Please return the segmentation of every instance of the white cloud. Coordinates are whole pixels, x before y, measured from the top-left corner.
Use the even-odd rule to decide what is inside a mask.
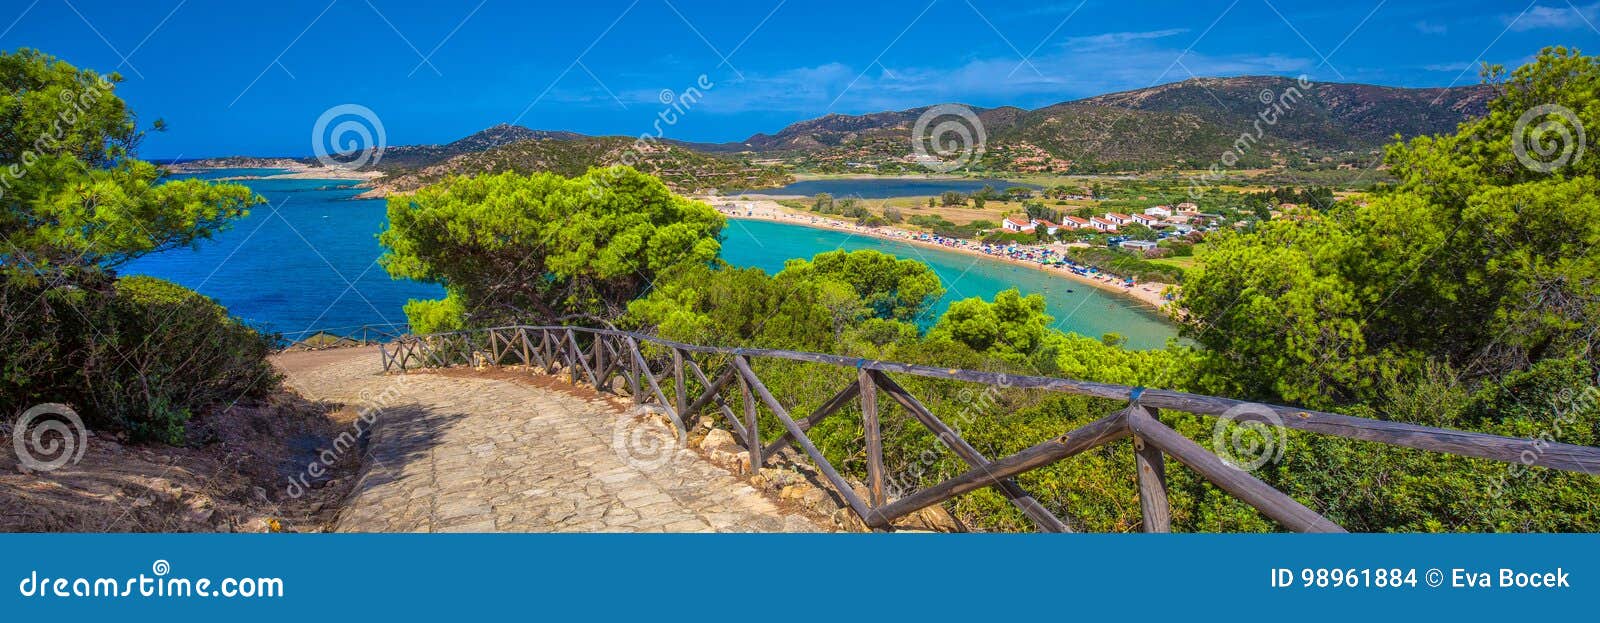
[[[1433,22],[1426,20],[1419,20],[1412,25],[1420,33],[1428,35],[1441,35],[1448,33],[1448,28],[1446,25]]]
[[[1600,2],[1581,7],[1569,3],[1564,6],[1535,6],[1518,16],[1514,15],[1504,17],[1511,30],[1520,32],[1541,29],[1562,29],[1593,28],[1596,21],[1600,19]]]
[[[1451,63],[1439,63],[1423,65],[1420,67],[1427,71],[1435,72],[1458,73],[1465,71],[1469,68],[1473,67],[1473,64],[1468,62],[1455,62]]]
[[[1024,64],[1020,56],[979,57],[954,68],[916,65],[859,67],[836,63],[764,73],[745,70],[746,79],[721,85],[703,101],[706,109],[722,112],[785,111],[814,115],[830,112],[855,113],[903,109],[945,102],[958,102],[987,106],[1009,104],[1030,107],[1201,76],[1226,76],[1252,74],[1296,74],[1314,69],[1315,63],[1306,58],[1274,54],[1210,55],[1186,49],[1187,41],[1168,41],[1188,31],[1180,29],[1133,32],[1113,32],[1067,38],[1057,45],[1046,47]]]

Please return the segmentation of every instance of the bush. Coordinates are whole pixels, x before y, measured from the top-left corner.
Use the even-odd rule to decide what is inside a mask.
[[[1194,243],[1186,240],[1178,239],[1170,239],[1161,243],[1161,246],[1170,250],[1173,257],[1188,257],[1193,255]]]
[[[0,382],[3,408],[11,413],[45,401],[69,403],[95,428],[127,431],[133,439],[181,442],[184,422],[204,409],[262,395],[276,388],[280,379],[265,357],[273,351],[274,337],[261,334],[230,315],[213,300],[175,284],[151,277],[112,278],[92,269],[74,278],[70,286],[54,286],[16,275],[6,277],[0,301],[10,330],[0,345],[8,355]],[[39,300],[37,307],[26,307],[31,300]]]
[[[156,278],[139,276],[118,279],[110,308],[114,331],[102,338],[110,349],[99,349],[100,362],[84,369],[90,411],[112,426],[127,430],[135,437],[175,443],[182,439],[183,424],[194,414],[208,407],[230,404],[246,397],[259,397],[276,388],[280,378],[267,360],[275,341],[233,317],[214,300],[178,285]]]
[[[1115,275],[1134,278],[1139,281],[1160,281],[1170,283],[1178,283],[1182,281],[1184,272],[1180,267],[1147,261],[1139,255],[1092,247],[1071,249],[1067,252],[1074,261],[1092,266]]]

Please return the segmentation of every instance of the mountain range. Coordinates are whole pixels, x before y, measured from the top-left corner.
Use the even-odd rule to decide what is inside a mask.
[[[1033,110],[1012,107],[970,108],[987,135],[981,160],[981,168],[996,171],[1074,173],[1161,168],[1204,168],[1217,161],[1247,133],[1252,137],[1233,166],[1260,167],[1287,164],[1296,157],[1316,161],[1364,160],[1397,135],[1408,137],[1452,132],[1460,122],[1485,114],[1495,91],[1488,85],[1421,89],[1341,83],[1302,83],[1289,77],[1249,76],[1232,78],[1202,78],[1065,102]],[[930,107],[862,115],[831,115],[795,123],[774,134],[757,134],[742,142],[699,146],[703,150],[721,153],[749,152],[784,158],[806,169],[822,172],[868,169],[915,170],[919,164],[907,157],[916,122]]]
[[[1393,138],[1448,133],[1463,121],[1485,114],[1496,89],[1488,84],[1448,88],[1410,88],[1341,83],[1308,83],[1274,75],[1225,78],[1203,78],[1068,101],[1032,110],[1013,107],[967,108],[986,136],[965,169],[977,173],[1085,173],[1205,168],[1220,163],[1230,168],[1325,167],[1367,165]],[[377,195],[410,190],[450,175],[545,170],[573,176],[588,168],[628,162],[658,175],[680,192],[712,188],[756,188],[781,185],[794,173],[926,173],[911,147],[918,120],[933,107],[856,115],[833,114],[794,123],[772,134],[760,133],[735,143],[699,143],[665,140],[642,144],[629,137],[599,137],[501,124],[445,145],[390,146],[375,166],[386,175],[375,183]],[[976,132],[969,121],[951,117]]]

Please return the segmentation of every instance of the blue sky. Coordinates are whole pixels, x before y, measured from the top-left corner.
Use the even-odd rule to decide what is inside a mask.
[[[310,130],[324,110],[343,104],[363,104],[379,116],[390,144],[443,143],[499,122],[600,134],[636,135],[651,131],[664,89],[680,93],[704,74],[714,86],[667,134],[684,140],[731,141],[831,112],[851,114],[953,101],[974,105],[1035,107],[1097,94],[1202,76],[1254,74],[1309,75],[1314,79],[1410,86],[1473,84],[1479,60],[1516,65],[1547,45],[1562,44],[1600,53],[1600,3],[1595,0],[1522,2],[1369,0],[1294,2],[1289,0],[1000,2],[991,0],[850,1],[760,0],[717,2],[658,0],[537,3],[512,1],[278,0],[258,9],[219,0],[100,1],[96,0],[3,0],[0,6],[0,49],[37,47],[81,66],[124,74],[120,93],[145,120],[165,119],[171,130],[148,138],[141,153],[149,158],[311,154]]]

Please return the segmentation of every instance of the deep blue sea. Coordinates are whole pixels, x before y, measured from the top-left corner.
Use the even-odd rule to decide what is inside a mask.
[[[392,279],[375,261],[383,251],[375,238],[386,224],[385,201],[350,199],[361,192],[351,181],[262,179],[242,181],[269,201],[195,250],[181,249],[142,258],[124,267],[124,274],[145,274],[168,279],[217,299],[234,314],[260,327],[295,339],[320,329],[343,334],[361,325],[405,324],[403,306],[408,299],[442,297],[442,287]],[[789,258],[808,258],[823,251],[872,249],[925,262],[939,274],[948,292],[936,307],[941,314],[951,301],[975,296],[987,298],[1008,287],[1044,294],[1060,329],[1095,337],[1111,331],[1125,335],[1134,348],[1158,348],[1176,332],[1172,326],[1134,301],[1024,267],[967,255],[844,232],[764,221],[731,220],[724,231],[723,256],[729,263],[777,272]],[[265,175],[275,171],[235,169],[200,175],[206,178]]]
[[[402,307],[409,298],[441,298],[444,289],[434,285],[392,280],[375,261],[382,251],[376,236],[387,224],[384,200],[350,200],[362,191],[351,181],[284,179],[264,179],[243,181],[269,202],[252,208],[250,215],[194,250],[180,249],[141,258],[124,267],[124,274],[146,274],[171,280],[217,299],[234,314],[263,329],[280,332],[292,340],[312,330],[350,328],[366,324],[406,323]],[[234,169],[201,174],[203,178],[267,175],[275,170]]]
[[[724,194],[736,194],[740,192],[769,195],[792,195],[811,196],[821,193],[827,193],[836,197],[853,197],[863,199],[878,199],[898,197],[939,195],[948,191],[970,193],[981,190],[986,184],[1000,191],[1013,187],[1039,188],[1038,186],[1002,180],[931,179],[875,178],[871,179],[825,179],[800,181],[778,188],[761,189],[745,191],[728,191]]]

